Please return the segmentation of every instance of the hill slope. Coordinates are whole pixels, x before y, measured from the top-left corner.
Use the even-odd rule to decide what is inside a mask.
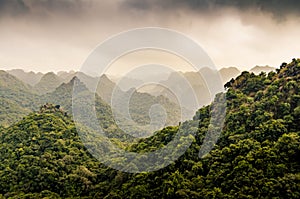
[[[62,79],[57,76],[57,75],[52,72],[49,72],[42,76],[42,77],[38,83],[34,86],[34,88],[39,94],[43,94],[54,91],[63,81]]]
[[[0,71],[0,94],[1,92],[0,99],[0,125],[7,126],[17,121],[29,113],[34,109],[35,104],[36,94],[32,92],[32,87],[23,83],[23,82],[15,77],[4,71]]]
[[[0,193],[6,193],[5,197],[16,195],[11,190],[17,191],[19,197],[22,192],[29,193],[42,192],[43,196],[53,197],[59,194],[62,196],[67,196],[86,195],[88,190],[81,193],[80,189],[84,189],[94,184],[99,180],[97,176],[94,172],[99,167],[99,163],[92,158],[85,149],[80,140],[75,129],[74,125],[69,118],[65,117],[61,112],[33,113],[0,134],[1,143],[0,146],[1,161],[0,168]],[[29,194],[28,198],[33,198],[34,194]],[[42,196],[34,196],[38,198]]]
[[[198,153],[210,122],[210,105],[198,110],[192,121],[188,121],[183,124],[187,128],[191,128],[191,123],[200,122],[193,142],[183,156],[173,163],[163,169],[153,172],[145,172],[138,174],[129,174],[114,170],[106,167],[91,157],[79,139],[72,121],[60,111],[33,113],[19,122],[6,129],[1,128],[0,139],[0,192],[4,197],[21,198],[40,198],[44,197],[55,198],[77,197],[96,198],[300,198],[300,163],[299,159],[300,149],[300,82],[300,58],[288,64],[283,64],[280,69],[267,75],[262,73],[258,76],[252,73],[244,72],[234,80],[227,83],[227,112],[225,124],[221,137],[213,150],[205,158],[199,159]],[[178,127],[168,127],[148,138],[141,139],[136,142],[119,144],[126,150],[143,153],[161,148],[169,142],[177,132]]]

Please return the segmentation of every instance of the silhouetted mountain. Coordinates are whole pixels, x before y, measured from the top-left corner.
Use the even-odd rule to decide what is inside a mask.
[[[198,104],[200,104],[200,108],[202,106],[211,102],[210,95],[205,82],[200,73],[194,72],[189,72],[185,73],[179,72],[173,72],[166,81],[163,81],[157,86],[147,90],[151,95],[157,96],[161,95],[169,99],[175,103],[179,103],[187,109],[193,112],[199,108]]]
[[[63,79],[59,78],[57,75],[52,72],[50,72],[43,75],[43,76],[39,82],[34,86],[34,88],[39,94],[43,94],[54,91],[63,81]]]
[[[14,69],[12,70],[6,71],[16,77],[25,83],[30,85],[33,86],[39,82],[43,75],[43,74],[39,72],[37,73],[31,71],[29,72],[24,72],[24,70],[20,69]]]
[[[256,74],[261,74],[259,73],[264,72],[268,73],[272,71],[275,71],[276,68],[268,66],[255,66],[254,68],[250,69],[249,73],[250,72],[252,72]]]
[[[143,85],[144,81],[140,80],[141,79],[136,79],[128,77],[121,77],[123,78],[115,79],[114,82],[116,85],[118,82],[118,86],[121,90],[126,91],[130,90],[132,88],[137,88]]]
[[[99,80],[97,85],[97,89],[96,92],[103,100],[109,104],[111,103],[111,98],[114,91],[119,92],[119,91],[121,92],[119,87],[106,76],[108,75],[102,75]]]
[[[65,79],[69,77],[71,75],[76,73],[76,72],[72,70],[68,72],[64,71],[61,71],[57,72],[57,76],[61,78],[61,79]]]
[[[219,70],[219,72],[222,78],[223,82],[224,85],[226,83],[233,78],[236,78],[241,72],[235,67],[230,67],[228,68],[223,68]]]
[[[234,78],[240,74],[240,72],[237,68],[233,67],[227,68],[223,68],[219,71],[213,70],[207,67],[203,67],[199,72],[187,72],[183,73],[181,72],[177,72],[171,73],[169,77],[166,81],[162,81],[161,83],[164,87],[159,85],[155,86],[151,86],[145,87],[142,91],[150,94],[156,96],[162,95],[168,98],[172,101],[177,103],[179,98],[183,99],[183,103],[189,105],[187,108],[191,110],[195,110],[207,104],[211,103],[212,99],[210,93],[206,84],[205,79],[209,79],[212,74],[216,76],[221,78],[221,80],[224,84],[231,79]],[[199,106],[196,106],[194,102],[191,101],[195,96],[198,101]],[[175,93],[180,93],[180,96],[176,97]],[[208,77],[203,77],[206,75]]]
[[[27,84],[22,82],[21,80],[5,71],[1,70],[0,71],[0,84],[2,88],[10,89],[18,92],[19,91],[25,91],[30,92],[31,88],[32,90],[31,86],[27,85]]]

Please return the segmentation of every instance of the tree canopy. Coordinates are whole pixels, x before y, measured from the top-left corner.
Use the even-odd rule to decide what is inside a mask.
[[[106,167],[91,155],[81,141],[71,117],[55,105],[41,108],[41,111],[34,112],[25,117],[20,121],[6,128],[0,126],[0,198],[300,198],[300,92],[300,59],[294,59],[291,63],[283,65],[275,72],[257,74],[244,72],[239,76],[226,84],[227,110],[225,125],[220,138],[212,151],[203,158],[199,158],[198,154],[210,123],[211,111],[211,105],[199,109],[193,119],[182,124],[188,130],[193,130],[192,122],[199,122],[192,144],[184,154],[173,163],[158,171],[133,174],[126,173]],[[171,126],[154,133],[152,137],[128,141],[110,136],[117,144],[125,150],[142,153],[159,149],[169,143],[177,132],[179,126]],[[114,124],[107,122],[108,127]],[[118,131],[119,135],[123,132]]]

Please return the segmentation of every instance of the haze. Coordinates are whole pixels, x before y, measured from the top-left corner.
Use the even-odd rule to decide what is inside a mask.
[[[173,29],[183,33],[197,41],[209,55],[218,68],[234,66],[244,70],[250,69],[256,65],[266,65],[277,67],[283,62],[299,57],[300,47],[299,43],[300,27],[300,1],[292,0],[281,1],[271,0],[264,1],[256,0],[251,1],[225,0],[185,0],[117,0],[107,1],[85,0],[42,0],[38,1],[32,0],[0,0],[0,69],[10,69],[19,68],[29,71],[38,71],[43,72],[69,70],[78,70],[93,49],[103,41],[113,35],[131,29],[152,26]],[[138,59],[144,60],[143,56],[139,55]],[[161,56],[162,61],[169,56]],[[144,56],[149,57],[149,53]],[[114,73],[119,72],[115,69]]]

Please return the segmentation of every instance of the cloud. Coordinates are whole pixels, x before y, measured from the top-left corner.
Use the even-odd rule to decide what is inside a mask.
[[[218,66],[238,66],[248,68],[255,66],[255,64],[276,66],[294,57],[299,57],[300,48],[299,43],[300,28],[299,23],[300,1],[284,0],[184,0],[113,0],[109,1],[95,0],[0,0],[0,67],[11,68],[23,67],[29,70],[41,71],[69,69],[77,69],[84,61],[92,50],[100,43],[113,35],[130,29],[151,26],[174,29],[187,35],[199,43],[208,53]]]
[[[6,15],[10,15],[13,16],[27,13],[29,10],[29,9],[26,4],[22,1],[14,0],[0,0],[0,16]]]
[[[86,7],[90,6],[90,0],[84,1],[86,0],[0,0],[0,16],[12,16],[16,17],[23,16],[27,16],[39,14],[43,14],[45,15],[53,13],[71,13],[76,14],[74,13],[80,14]]]
[[[42,15],[50,15],[61,14],[74,16],[77,15],[87,15],[93,7],[102,10],[110,9],[112,4],[116,8],[123,9],[147,12],[159,11],[163,16],[163,12],[176,12],[176,10],[185,10],[186,12],[205,13],[209,13],[212,15],[221,9],[232,8],[241,11],[247,11],[252,10],[259,12],[269,13],[278,19],[283,19],[288,15],[299,15],[300,11],[300,0],[222,0],[120,0],[108,1],[86,0],[0,0],[0,16],[6,15],[16,17],[26,15],[33,15],[37,14]]]
[[[123,6],[130,8],[137,9],[150,10],[154,8],[159,8],[163,10],[169,10],[187,8],[193,11],[207,11],[212,12],[217,9],[228,8],[234,8],[238,10],[252,10],[252,9],[263,12],[267,12],[271,13],[276,17],[283,17],[288,14],[300,14],[300,1],[296,0],[283,0],[285,1],[279,0],[162,0],[164,1],[158,0],[123,0]]]

